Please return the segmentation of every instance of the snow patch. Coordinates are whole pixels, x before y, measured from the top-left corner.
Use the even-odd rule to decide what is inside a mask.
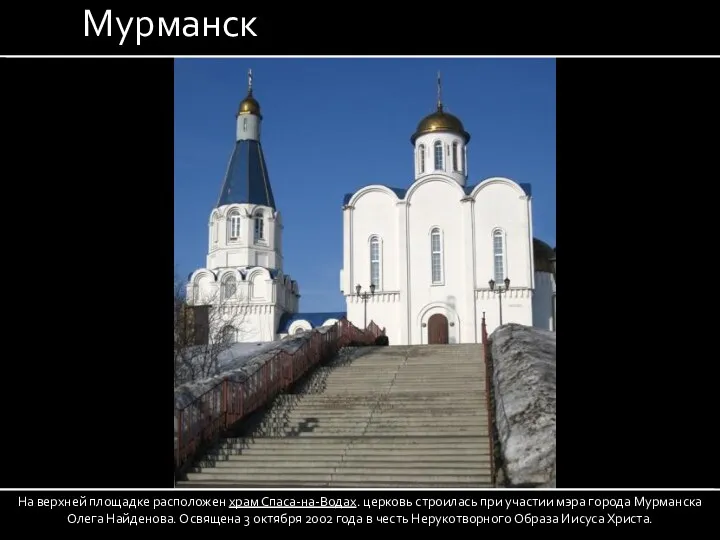
[[[175,390],[175,407],[181,409],[192,403],[195,399],[204,394],[226,379],[237,382],[242,382],[260,368],[269,360],[281,351],[293,354],[307,342],[316,331],[322,334],[326,333],[332,326],[316,328],[311,332],[289,336],[283,340],[263,343],[238,343],[234,344],[220,354],[218,360],[218,374],[199,381],[195,381],[178,386]]]

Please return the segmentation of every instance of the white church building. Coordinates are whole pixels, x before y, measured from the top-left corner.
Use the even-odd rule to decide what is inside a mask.
[[[299,284],[283,271],[281,215],[276,205],[260,140],[262,119],[260,105],[253,95],[252,72],[248,74],[248,95],[241,101],[236,118],[236,140],[216,207],[211,211],[208,226],[208,250],[205,267],[195,271],[189,276],[186,294],[189,306],[209,306],[209,339],[236,342],[259,342],[272,341],[287,335],[336,322],[345,313],[318,313],[298,314],[300,295]]]
[[[481,341],[481,319],[485,313],[489,333],[501,323],[514,322],[550,330],[555,330],[555,281],[552,264],[554,250],[544,242],[533,238],[531,185],[500,177],[487,178],[475,184],[468,183],[468,147],[471,137],[457,117],[444,111],[439,78],[437,110],[422,119],[410,140],[414,148],[414,180],[408,187],[393,187],[377,184],[369,185],[345,196],[343,208],[343,265],[340,275],[340,288],[347,301],[347,319],[360,327],[370,319],[385,328],[391,345],[441,343],[475,343]]]
[[[260,105],[253,95],[252,75],[249,71],[247,96],[241,101],[236,118],[236,140],[216,207],[209,214],[207,263],[189,276],[186,293],[189,306],[207,306],[209,339],[245,342],[271,341],[333,323],[344,317],[360,328],[371,319],[385,329],[391,345],[438,343],[473,343],[481,341],[480,324],[484,312],[491,332],[503,320],[555,330],[555,281],[551,261],[555,251],[545,243],[533,238],[531,186],[496,176],[472,185],[468,184],[467,151],[470,136],[459,119],[444,110],[438,81],[437,110],[423,119],[410,139],[414,147],[414,182],[403,188],[372,184],[345,196],[343,207],[343,258],[339,284],[347,304],[347,312],[300,313],[300,286],[283,270],[281,215],[275,201],[260,140],[262,120]]]

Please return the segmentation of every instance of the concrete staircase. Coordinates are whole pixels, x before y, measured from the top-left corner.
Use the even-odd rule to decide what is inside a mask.
[[[485,371],[481,345],[413,346],[369,347],[346,351],[328,365],[320,367],[291,394],[279,396],[250,437],[226,439],[187,473],[187,480],[177,483],[177,487],[487,487],[491,485],[491,477],[485,392]]]

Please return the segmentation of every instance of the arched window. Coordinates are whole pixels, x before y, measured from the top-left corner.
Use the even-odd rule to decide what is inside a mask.
[[[440,284],[443,280],[443,261],[441,232],[439,228],[433,228],[431,232],[431,262],[432,284]]]
[[[425,145],[421,144],[418,149],[419,163],[418,169],[420,174],[424,173],[425,171],[425,161],[426,157],[425,152]]]
[[[467,151],[467,147],[463,148],[461,157],[462,159],[462,171],[467,175],[466,165]]]
[[[435,170],[443,170],[443,150],[441,141],[437,141],[434,145],[434,164]]]
[[[239,239],[240,235],[240,231],[241,219],[239,213],[235,210],[230,214],[229,219],[229,231],[228,236],[230,240],[234,241]]]
[[[457,172],[459,171],[458,166],[458,156],[459,146],[457,142],[453,142],[452,149],[453,170]]]
[[[494,266],[494,276],[493,278],[497,284],[502,284],[506,276],[505,274],[504,253],[504,236],[502,230],[496,230],[493,234],[493,244]]]
[[[244,118],[243,121],[243,131],[246,132],[247,132],[247,126],[248,122],[247,118]]]
[[[381,264],[380,255],[380,239],[376,236],[372,236],[370,243],[370,283],[379,289],[380,287],[380,268]]]
[[[230,299],[235,297],[237,290],[237,281],[235,276],[229,276],[224,280],[223,287],[223,299]]]
[[[305,329],[301,327],[297,327],[294,332],[294,335],[298,335],[304,333],[305,331]]]
[[[265,240],[264,229],[264,220],[262,214],[257,214],[254,219],[254,241],[257,242]]]

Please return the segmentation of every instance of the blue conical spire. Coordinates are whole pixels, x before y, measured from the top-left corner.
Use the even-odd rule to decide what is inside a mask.
[[[242,203],[261,205],[276,209],[266,164],[261,144],[259,140],[261,118],[259,102],[252,96],[253,90],[252,71],[248,71],[248,93],[246,98],[241,102],[237,118],[237,140],[230,160],[217,206]]]

